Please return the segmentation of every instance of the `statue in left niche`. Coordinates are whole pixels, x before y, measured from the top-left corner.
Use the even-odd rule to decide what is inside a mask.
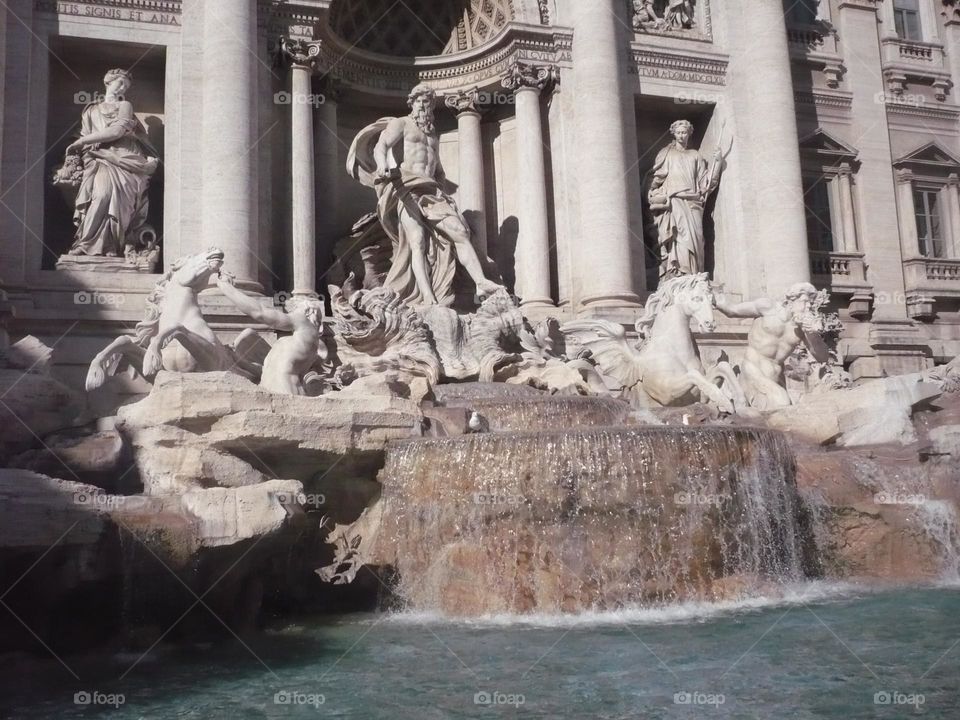
[[[123,369],[135,371],[150,381],[160,370],[180,372],[232,371],[255,382],[260,374],[260,368],[239,350],[257,333],[249,329],[240,334],[231,347],[223,345],[203,317],[198,300],[198,294],[208,286],[211,277],[220,273],[224,259],[223,251],[214,247],[202,252],[177,259],[147,297],[145,317],[136,327],[135,334],[118,337],[92,360],[86,379],[86,390],[91,391],[102,386],[108,377]]]
[[[111,69],[104,76],[105,91],[102,97],[86,106],[81,118],[81,136],[67,147],[64,165],[56,171],[53,182],[70,193],[76,191],[74,216],[75,234],[71,247],[58,263],[58,267],[89,270],[153,272],[159,259],[159,248],[155,230],[147,224],[149,183],[158,166],[158,154],[148,141],[145,128],[135,115],[132,104],[125,97],[132,83],[132,73],[123,69]]]
[[[445,176],[439,155],[439,138],[434,119],[436,92],[428,85],[420,84],[411,91],[408,98],[411,114],[400,118],[383,118],[361,130],[351,146],[347,162],[348,172],[361,183],[377,190],[379,219],[393,243],[393,259],[383,286],[396,292],[403,302],[416,306],[452,304],[455,296],[453,284],[457,263],[461,264],[475,283],[479,294],[486,298],[502,287],[486,277],[478,254],[471,241],[471,231],[454,200],[443,188]]]

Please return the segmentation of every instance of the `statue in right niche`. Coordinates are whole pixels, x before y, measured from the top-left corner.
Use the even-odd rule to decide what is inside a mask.
[[[660,280],[683,275],[694,275],[705,271],[705,247],[703,223],[704,208],[711,193],[718,188],[725,154],[719,144],[713,155],[712,161],[707,161],[699,151],[688,147],[694,128],[688,120],[678,120],[671,125],[672,142],[658,153],[653,167],[647,177],[647,197],[655,225],[656,240],[661,260]]]

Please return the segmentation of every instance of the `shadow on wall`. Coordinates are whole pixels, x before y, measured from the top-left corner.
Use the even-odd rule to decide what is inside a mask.
[[[493,258],[502,274],[503,282],[511,293],[515,293],[516,272],[515,263],[516,248],[519,232],[519,220],[515,215],[505,218],[499,229],[498,236],[492,251]]]

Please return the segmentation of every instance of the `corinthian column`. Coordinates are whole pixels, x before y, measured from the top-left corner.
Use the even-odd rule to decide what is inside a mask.
[[[515,256],[516,268],[516,290],[524,306],[551,307],[549,225],[546,185],[546,168],[543,139],[540,93],[551,78],[551,69],[514,62],[503,82],[504,87],[515,91],[517,130],[517,160],[519,207],[519,232]]]
[[[316,295],[316,224],[315,203],[316,191],[314,161],[313,109],[315,105],[311,80],[314,62],[319,53],[319,46],[314,43],[285,39],[281,41],[282,51],[291,64],[291,193],[293,264],[293,295]]]
[[[643,277],[642,267],[634,274],[633,263],[643,264],[642,239],[632,237],[630,203],[641,203],[635,141],[630,136],[636,134],[632,95],[626,84],[626,61],[629,51],[627,5],[623,0],[590,0],[574,4],[572,23],[574,28],[573,54],[576,100],[576,172],[579,178],[580,231],[578,240],[574,240],[575,296],[583,307],[631,307],[639,304],[632,276]],[[637,243],[637,253],[630,247]]]
[[[459,152],[459,172],[458,203],[470,226],[474,246],[482,258],[487,255],[487,247],[483,153],[479,93],[477,88],[467,92],[463,92],[448,96],[445,100],[446,105],[456,112],[458,124]]]
[[[253,290],[262,290],[258,283],[258,166],[256,149],[258,128],[255,98],[257,90],[257,0],[220,0],[203,3],[202,114],[199,122],[203,146],[203,165],[201,194],[201,227],[205,245],[218,245],[225,253],[227,268],[236,276],[238,286]]]

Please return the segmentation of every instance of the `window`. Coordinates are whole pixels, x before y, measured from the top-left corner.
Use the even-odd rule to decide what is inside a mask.
[[[818,18],[818,9],[820,0],[797,0],[790,6],[789,19],[792,23],[799,24],[811,25],[816,23]]]
[[[941,215],[940,190],[933,188],[921,188],[914,188],[914,201],[919,250],[921,255],[932,258],[945,258],[945,247],[943,225]]]
[[[902,39],[918,41],[922,39],[919,11],[919,0],[894,0],[894,16],[897,35]]]
[[[809,250],[817,252],[832,252],[834,248],[834,241],[831,181],[827,176],[808,176],[804,178],[804,195],[808,244]]]

